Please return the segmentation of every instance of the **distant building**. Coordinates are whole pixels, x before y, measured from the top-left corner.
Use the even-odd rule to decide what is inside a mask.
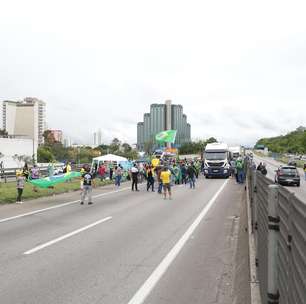
[[[164,104],[151,104],[150,109],[150,113],[145,113],[143,122],[139,122],[137,125],[137,146],[138,150],[143,151],[144,149],[145,143],[152,142],[156,147],[155,135],[160,132],[166,130],[171,130],[169,129],[177,130],[177,134],[176,139],[174,146],[178,147],[183,144],[191,141],[191,125],[187,123],[187,116],[183,112],[183,105],[178,105],[172,104],[171,100],[167,100]]]
[[[100,129],[96,132],[94,132],[93,137],[93,141],[94,147],[100,146],[102,143],[102,133]]]
[[[14,101],[3,101],[3,129],[7,131],[9,135],[18,136],[22,136],[33,139],[39,145],[43,144],[43,134],[46,128],[45,107],[46,107],[46,103],[36,98],[28,97],[23,100],[18,102]]]
[[[53,136],[56,142],[61,142],[62,144],[63,140],[63,132],[60,130],[49,130]]]
[[[64,148],[65,147],[71,147],[72,146],[72,142],[71,138],[67,137],[65,137],[63,141]]]

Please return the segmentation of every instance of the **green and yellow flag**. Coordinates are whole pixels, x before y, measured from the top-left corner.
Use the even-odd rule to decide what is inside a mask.
[[[173,143],[175,142],[177,130],[165,130],[167,131],[163,131],[157,134],[156,134],[155,138],[157,142],[164,143]]]
[[[78,172],[71,171],[73,172],[57,175],[53,176],[44,178],[38,179],[29,180],[32,184],[41,188],[46,188],[51,187],[57,184],[62,183],[73,178],[79,177],[82,175]]]

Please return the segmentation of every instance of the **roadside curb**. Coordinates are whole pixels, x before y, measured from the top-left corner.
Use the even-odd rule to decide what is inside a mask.
[[[250,199],[249,188],[247,184],[246,189],[247,187],[247,195],[246,199],[247,207],[248,227],[249,243],[249,258],[250,274],[250,278],[251,300],[251,304],[262,304],[262,300],[261,299],[259,282],[257,277],[256,258],[255,240],[254,235],[252,232],[251,211]]]

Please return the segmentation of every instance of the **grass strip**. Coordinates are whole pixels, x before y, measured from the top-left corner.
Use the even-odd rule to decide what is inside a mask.
[[[26,182],[23,193],[22,198],[23,201],[44,197],[51,196],[55,194],[67,193],[68,192],[80,190],[80,179],[75,179],[70,182],[67,182],[55,185],[53,189],[49,188],[45,189],[37,188],[37,192],[33,191],[33,185],[28,182]],[[16,202],[17,193],[16,186],[16,182],[10,182],[6,183],[0,183],[0,204],[7,204]],[[108,185],[114,183],[114,181],[107,180],[103,181],[96,179],[95,181],[97,187]]]

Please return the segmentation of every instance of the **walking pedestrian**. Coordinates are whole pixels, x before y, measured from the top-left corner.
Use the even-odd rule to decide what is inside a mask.
[[[157,180],[158,184],[158,194],[161,194],[162,193],[163,185],[162,181],[160,177],[162,171],[162,167],[158,165],[155,170]]]
[[[92,188],[94,185],[94,176],[90,171],[89,165],[85,170],[87,171],[82,175],[83,183],[83,188],[81,194],[81,203],[79,204],[83,205],[87,195],[88,198],[88,205],[89,205],[93,204],[92,199]]]
[[[134,187],[136,191],[140,191],[138,189],[138,177],[139,171],[136,164],[133,164],[135,165],[131,168],[132,182],[132,191],[134,191]]]
[[[243,161],[241,157],[237,157],[239,158],[236,161],[236,167],[237,171],[238,181],[239,184],[243,184],[244,182],[244,166]],[[262,164],[261,167],[262,169]]]
[[[196,170],[192,162],[188,167],[187,169],[187,173],[190,185],[190,189],[195,189],[195,182],[196,174]]]
[[[182,183],[183,184],[185,184],[186,186],[187,180],[187,169],[184,162],[183,164],[182,162],[181,167]]]
[[[22,173],[26,180],[30,179],[29,178],[30,173],[29,172],[28,164],[25,162],[24,166],[22,170]]]
[[[102,164],[99,166],[98,173],[101,181],[103,181],[105,177],[105,174],[106,170],[104,165]]]
[[[304,164],[303,170],[304,168],[305,181],[306,179],[306,164]]]
[[[49,163],[48,166],[48,170],[47,168],[48,172],[48,176],[51,177],[54,175],[54,168],[53,163]]]
[[[164,194],[164,199],[168,198],[167,197],[167,191],[170,201],[172,197],[171,196],[171,171],[165,166],[163,169],[163,170],[160,175],[161,181],[162,179]]]
[[[109,166],[109,176],[110,180],[113,180],[113,167],[111,163]]]
[[[21,171],[16,171],[17,184],[16,189],[17,187],[17,196],[16,203],[20,204],[24,203],[22,201],[22,195],[25,183],[26,178],[25,177],[22,173]]]
[[[153,171],[152,166],[149,166],[147,170],[147,190],[148,192],[150,188],[152,188],[152,192],[154,192],[154,175]]]
[[[120,187],[121,183],[122,175],[122,169],[120,165],[119,166],[115,166],[115,186]]]
[[[39,179],[39,169],[35,163],[31,170],[31,178],[32,180]],[[35,187],[37,186],[33,186],[33,190],[34,192],[38,192],[37,188]]]

